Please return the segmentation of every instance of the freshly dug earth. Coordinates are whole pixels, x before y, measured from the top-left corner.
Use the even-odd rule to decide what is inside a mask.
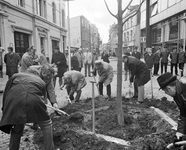
[[[125,123],[123,126],[119,126],[117,122],[116,107],[116,101],[114,98],[110,101],[100,101],[97,97],[95,100],[95,107],[98,108],[105,106],[108,106],[108,109],[96,111],[95,126],[96,124],[96,133],[112,136],[118,138],[123,139],[130,142],[132,146],[127,147],[114,143],[109,142],[92,135],[79,134],[78,130],[82,130],[92,131],[92,126],[91,113],[87,111],[91,109],[91,99],[87,99],[79,103],[75,103],[71,105],[66,106],[63,110],[70,114],[75,112],[79,112],[84,113],[85,119],[87,121],[69,119],[69,118],[63,115],[58,117],[54,112],[51,116],[53,122],[54,142],[55,146],[63,150],[123,150],[164,150],[167,144],[171,143],[173,141],[172,139],[175,133],[167,122],[159,118],[159,116],[154,116],[148,107],[153,106],[162,110],[176,121],[179,113],[175,103],[167,101],[168,100],[164,98],[160,100],[153,99],[151,100],[146,99],[143,104],[140,105],[136,104],[136,99],[127,99],[123,98],[123,105],[124,119]],[[41,131],[37,131],[34,136],[35,141],[38,145],[42,145],[42,136]]]

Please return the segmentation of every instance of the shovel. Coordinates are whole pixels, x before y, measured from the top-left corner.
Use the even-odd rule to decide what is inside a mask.
[[[60,113],[61,114],[63,114],[67,116],[68,118],[68,120],[70,120],[74,122],[82,122],[84,118],[84,116],[81,112],[77,112],[70,114],[66,113],[66,112],[59,109],[53,107],[49,105],[46,105],[47,107],[56,111]]]

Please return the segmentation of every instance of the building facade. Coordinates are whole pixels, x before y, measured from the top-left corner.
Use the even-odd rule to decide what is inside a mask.
[[[98,30],[98,28],[87,19],[83,16],[79,16],[71,18],[70,19],[70,40],[71,38],[70,46],[71,44],[71,49],[77,49],[81,47],[84,50],[88,49],[92,51],[94,49],[99,49],[99,42],[100,36]]]
[[[63,53],[66,48],[66,41],[67,31],[65,25],[65,2],[60,0],[5,0],[1,0],[0,3],[0,47],[4,47],[6,51],[8,46],[12,46],[15,52],[21,56],[25,53],[27,48],[33,46],[36,48],[38,54],[40,54],[42,49],[44,49],[47,57],[51,58],[52,52],[57,45]]]
[[[174,47],[178,48],[181,44],[185,49],[185,45],[186,25],[185,19],[186,13],[186,0],[150,0],[150,8],[148,13],[150,14],[149,21],[149,26],[151,34],[149,38],[150,38],[152,49],[153,47],[155,51],[158,48],[166,47],[171,52]],[[141,22],[140,26],[141,32],[141,47],[144,51],[146,47],[146,9],[147,6],[145,1],[141,8]]]
[[[138,5],[134,5],[136,6],[130,6],[129,10],[126,15],[125,14],[124,20],[126,19],[128,20],[124,23],[123,28],[123,52],[124,54],[127,50],[127,48],[131,48],[129,49],[133,50],[135,46],[139,47],[139,52],[140,50],[140,19],[139,21],[140,17],[140,13],[138,11],[137,13],[138,7]],[[130,19],[127,19],[128,18]]]

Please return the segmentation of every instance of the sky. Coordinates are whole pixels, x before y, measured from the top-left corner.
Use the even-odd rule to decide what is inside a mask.
[[[103,43],[107,43],[109,38],[109,28],[111,24],[117,23],[117,22],[116,18],[111,15],[108,11],[104,2],[104,0],[70,0],[69,3],[69,8],[70,18],[82,15],[92,23],[95,24],[98,29],[99,34],[100,32],[100,37]],[[106,0],[107,3],[110,10],[114,15],[117,14],[117,0]],[[130,0],[122,0],[122,8],[124,9],[128,4]],[[132,5],[135,5],[140,3],[140,0],[133,0]]]

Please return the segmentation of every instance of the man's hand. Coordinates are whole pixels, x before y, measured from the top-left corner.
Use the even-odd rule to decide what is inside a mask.
[[[182,137],[184,136],[182,133],[178,132],[177,131],[174,137],[174,142],[173,140],[174,147],[181,147],[177,145],[174,143],[181,141],[182,141]]]
[[[59,107],[57,103],[55,103],[54,102],[53,107],[58,109]]]

